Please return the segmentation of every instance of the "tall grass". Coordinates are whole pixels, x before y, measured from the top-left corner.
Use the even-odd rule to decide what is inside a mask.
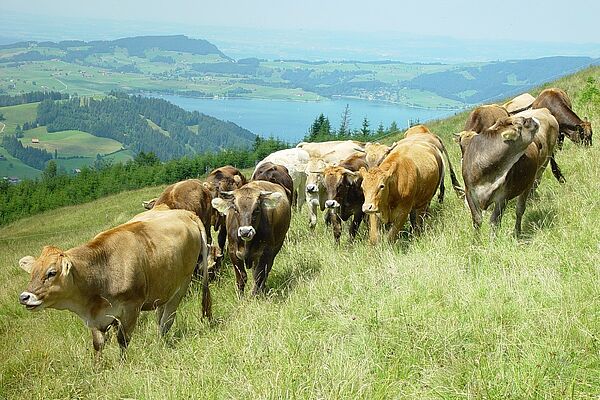
[[[215,319],[211,324],[200,320],[200,285],[195,283],[180,307],[174,327],[166,340],[160,340],[152,313],[143,315],[129,347],[127,361],[121,364],[115,339],[107,347],[101,368],[93,369],[91,338],[83,323],[71,313],[51,310],[30,314],[18,304],[18,295],[25,287],[29,278],[16,266],[19,258],[30,253],[37,256],[45,243],[67,248],[80,244],[100,231],[124,222],[140,210],[140,200],[154,196],[161,188],[148,188],[101,199],[92,203],[47,212],[0,229],[0,398],[140,398],[157,399],[202,398],[425,398],[578,398],[599,399],[600,381],[600,151],[597,146],[587,149],[567,143],[557,158],[568,183],[560,186],[547,171],[535,199],[528,204],[523,224],[524,236],[520,241],[513,238],[514,206],[508,206],[499,234],[493,241],[488,238],[489,226],[485,224],[481,241],[474,240],[469,212],[449,189],[444,204],[434,202],[423,236],[402,239],[395,245],[368,246],[363,227],[355,243],[349,243],[346,230],[338,247],[322,222],[310,232],[305,213],[295,214],[285,246],[276,261],[268,281],[269,293],[265,298],[236,300],[233,272],[228,264],[212,287]],[[432,124],[432,128],[446,140],[455,166],[459,167],[458,148],[449,141],[449,133],[460,130],[464,115]],[[584,73],[600,78],[598,68],[559,81],[557,85],[576,91]],[[600,128],[600,105],[588,108],[593,125]]]

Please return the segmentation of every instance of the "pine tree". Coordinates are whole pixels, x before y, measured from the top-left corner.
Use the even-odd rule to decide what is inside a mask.
[[[350,111],[349,106],[347,103],[346,106],[342,114],[341,119],[340,127],[339,127],[337,135],[342,138],[346,136],[350,133],[349,129],[350,119]]]
[[[369,122],[367,118],[368,117],[364,117],[362,124],[362,126],[360,130],[360,134],[364,137],[366,137],[370,135]]]
[[[385,134],[385,130],[384,126],[382,122],[379,123],[381,124],[379,124],[376,132],[377,136],[383,136]]]

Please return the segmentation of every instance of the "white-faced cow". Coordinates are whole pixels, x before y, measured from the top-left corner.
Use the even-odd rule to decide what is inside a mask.
[[[269,162],[286,167],[293,183],[293,203],[299,210],[305,202],[306,170],[310,157],[308,152],[300,148],[293,148],[291,149],[284,149],[270,154],[257,164],[254,173],[261,167],[263,163]]]
[[[221,192],[222,197],[212,200],[213,207],[226,216],[226,225],[229,243],[228,248],[229,255],[234,267],[239,295],[242,297],[247,279],[246,269],[253,269],[254,281],[253,295],[264,293],[267,278],[276,257],[282,246],[290,224],[291,214],[291,208],[284,189],[280,185],[264,181],[252,181],[242,187],[231,192]]]
[[[550,88],[543,90],[533,103],[532,108],[536,109],[541,108],[547,108],[558,121],[559,127],[558,147],[561,148],[566,134],[574,143],[588,146],[592,146],[592,127],[590,121],[580,119],[572,109],[572,104],[567,94],[564,90],[557,88]]]
[[[444,165],[439,152],[436,147],[428,143],[416,143],[406,139],[402,139],[379,166],[368,170],[361,168],[359,172],[363,179],[362,184],[365,200],[362,208],[365,213],[377,215],[384,224],[392,224],[388,234],[388,239],[392,242],[396,240],[399,233],[410,215],[411,224],[416,234],[421,230],[422,223],[431,201],[439,185],[443,171]],[[378,240],[378,229],[369,229],[370,242],[375,244]]]
[[[511,115],[518,113],[527,109],[531,108],[535,100],[535,97],[528,93],[524,93],[503,104],[502,107]]]
[[[208,287],[207,256],[207,237],[202,223],[194,213],[183,210],[170,210],[165,206],[139,214],[128,222],[99,234],[83,245],[64,251],[56,247],[45,246],[38,258],[28,256],[21,259],[18,265],[32,275],[28,287],[19,297],[19,301],[29,310],[36,311],[51,308],[71,311],[77,314],[91,330],[97,362],[104,345],[106,331],[113,326],[117,327],[117,339],[124,356],[140,312],[156,309],[161,335],[165,334],[173,323],[177,307],[187,291],[195,267],[201,256],[204,271],[203,290],[203,315],[210,317],[210,295]]]

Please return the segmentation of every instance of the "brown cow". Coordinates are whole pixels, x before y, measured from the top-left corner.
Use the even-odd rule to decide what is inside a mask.
[[[294,188],[293,181],[286,167],[282,165],[277,165],[270,162],[265,162],[256,169],[253,174],[251,180],[260,180],[267,181],[278,184],[285,189],[290,204],[292,204]]]
[[[524,94],[519,95],[511,100],[503,104],[502,107],[511,115],[518,113],[527,109],[530,109],[535,99],[531,94],[527,93],[522,93]]]
[[[236,168],[230,165],[229,165],[213,169],[206,178],[206,182],[207,182],[213,185],[214,189],[212,193],[213,199],[218,198],[221,192],[226,192],[234,190],[241,187],[247,183],[245,176]],[[225,218],[219,214],[215,214],[215,218],[214,229],[219,232],[218,235],[218,244],[221,251],[224,251],[227,234],[225,226]]]
[[[107,330],[113,326],[117,328],[117,337],[123,357],[141,311],[157,309],[157,318],[162,336],[169,330],[174,320],[177,307],[187,291],[192,274],[201,255],[204,273],[203,288],[203,315],[210,317],[210,295],[208,285],[206,233],[201,222],[193,213],[183,210],[170,210],[163,206],[140,214],[126,223],[99,234],[86,244],[64,251],[52,246],[45,246],[37,259],[31,256],[23,257],[18,264],[32,276],[27,290],[20,294],[19,301],[31,311],[49,308],[70,310],[78,315],[91,330],[97,362],[100,358]]]
[[[469,131],[465,132],[469,136],[461,138],[461,148],[464,149],[462,165],[463,178],[465,183],[467,203],[470,209],[474,228],[478,230],[482,221],[482,213],[491,203],[495,205],[490,220],[492,225],[495,229],[500,223],[503,211],[508,200],[518,196],[516,212],[515,234],[520,236],[521,228],[521,221],[525,208],[527,198],[535,181],[539,166],[541,162],[538,147],[534,140],[541,123],[534,118],[518,116],[504,117],[483,133],[479,134]]]
[[[354,155],[344,160],[336,166],[327,166],[323,172],[323,184],[326,194],[325,206],[328,210],[329,217],[328,220],[332,223],[335,242],[339,243],[341,235],[341,221],[346,221],[353,215],[353,219],[350,228],[350,236],[353,240],[357,232],[364,215],[362,208],[364,201],[364,196],[361,187],[362,179],[357,171],[361,168],[367,168],[367,164],[363,153],[363,156]]]
[[[231,192],[221,192],[222,198],[213,199],[212,203],[213,207],[226,216],[226,225],[229,244],[228,249],[229,255],[234,267],[239,295],[242,297],[247,279],[246,268],[253,269],[254,281],[253,295],[256,295],[265,291],[266,280],[271,269],[275,258],[282,246],[290,224],[291,216],[291,208],[285,189],[277,184],[264,181],[252,181],[242,187]]]
[[[532,105],[532,109],[547,108],[558,121],[559,127],[558,148],[561,150],[565,134],[575,143],[582,143],[583,145],[592,146],[592,130],[591,123],[586,120],[581,120],[572,109],[572,104],[566,92],[558,88],[549,88],[541,92]]]
[[[417,125],[409,128],[404,135],[405,139],[409,140],[424,141],[436,147],[440,153],[440,155],[445,165],[449,171],[452,185],[456,194],[460,199],[464,198],[464,190],[460,184],[456,176],[446,149],[440,137],[434,134],[424,125]],[[438,200],[441,204],[443,201],[445,189],[444,184],[444,175],[443,173],[440,182]]]
[[[425,142],[419,143],[410,140],[402,139],[380,165],[369,170],[361,168],[359,172],[363,179],[362,186],[365,199],[362,210],[369,214],[377,214],[384,224],[392,223],[388,236],[389,241],[395,241],[399,232],[403,227],[410,214],[412,228],[418,233],[421,229],[421,225],[431,200],[439,186],[444,166],[440,153],[436,147]],[[378,242],[378,234],[377,229],[370,229],[370,243]]]
[[[498,119],[510,116],[504,107],[494,104],[489,105],[483,105],[475,108],[469,115],[465,124],[464,131],[473,131],[477,133],[481,133],[485,131],[495,124]]]
[[[396,145],[396,142],[389,146],[382,144],[374,142],[368,142],[364,147],[366,153],[366,157],[367,169],[374,167],[379,165],[388,154],[393,150]]]

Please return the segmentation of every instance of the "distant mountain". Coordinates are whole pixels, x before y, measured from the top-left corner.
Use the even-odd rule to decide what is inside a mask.
[[[471,104],[486,102],[499,98],[522,92],[534,86],[600,63],[600,59],[595,59],[587,57],[547,57],[531,60],[515,60],[492,62],[488,64],[472,67],[461,66],[445,71],[420,75],[410,80],[399,83],[408,88],[429,91],[437,94],[443,97]]]
[[[58,58],[68,62],[85,59],[88,55],[103,53],[113,53],[116,48],[122,48],[127,50],[130,56],[144,57],[146,51],[155,49],[165,51],[183,52],[195,55],[216,55],[222,58],[230,60],[230,58],[220,51],[214,44],[202,39],[193,39],[183,35],[171,35],[169,36],[142,36],[125,38],[108,41],[91,41],[69,40],[57,42],[41,42],[31,41],[14,43],[0,46],[0,50],[23,47],[31,49],[27,52],[19,54],[5,61],[37,61]],[[42,53],[35,50],[35,46],[61,50],[65,53],[57,55],[51,52]]]

